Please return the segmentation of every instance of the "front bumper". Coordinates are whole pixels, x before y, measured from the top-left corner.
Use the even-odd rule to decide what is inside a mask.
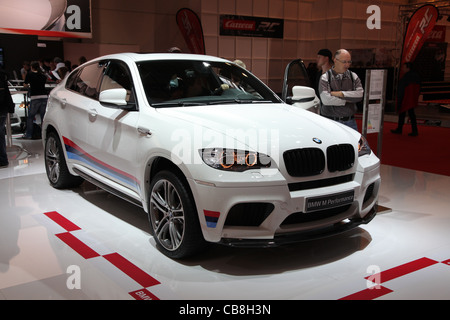
[[[340,183],[303,190],[291,190],[286,180],[279,171],[266,179],[262,178],[258,181],[226,184],[223,179],[220,185],[209,184],[193,180],[189,181],[196,204],[203,234],[206,241],[239,246],[267,246],[323,237],[346,231],[371,221],[376,214],[378,192],[380,184],[379,161],[372,161],[365,167],[359,166],[355,172],[350,173],[351,179]],[[315,212],[308,212],[307,207],[308,199],[330,195],[340,194],[353,192],[353,202],[328,209]],[[244,219],[235,219],[232,213]]]
[[[334,236],[346,232],[355,228],[362,224],[368,224],[376,215],[378,206],[376,202],[367,215],[362,218],[357,218],[346,221],[342,221],[324,228],[315,229],[298,233],[292,233],[277,235],[272,239],[246,239],[224,238],[219,242],[221,244],[236,247],[272,247],[305,241],[314,240]]]

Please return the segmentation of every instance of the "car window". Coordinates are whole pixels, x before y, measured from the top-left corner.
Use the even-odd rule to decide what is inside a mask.
[[[95,63],[87,65],[80,70],[70,75],[65,86],[69,89],[77,92],[83,95],[94,99],[98,99],[99,94],[98,89],[99,80],[104,70],[105,64],[103,63]]]
[[[280,102],[276,95],[258,79],[247,71],[231,63],[190,60],[166,60],[162,61],[146,61],[138,63],[138,67],[145,92],[149,103],[156,107],[184,106],[189,105],[224,103],[228,102],[237,103],[242,101],[249,102]]]
[[[120,61],[112,60],[108,65],[107,69],[104,75],[103,75],[100,87],[100,92],[110,89],[121,88],[125,89],[127,92],[127,103],[134,103],[135,101],[132,80],[128,67],[124,63]]]
[[[66,89],[72,90],[73,91],[77,91],[77,86],[76,86],[78,79],[80,71],[80,69],[78,69],[70,74],[67,79],[66,84]]]

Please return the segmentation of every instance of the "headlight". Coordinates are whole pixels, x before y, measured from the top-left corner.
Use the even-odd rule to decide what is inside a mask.
[[[241,172],[251,169],[267,168],[271,166],[271,161],[269,156],[260,153],[242,150],[218,148],[208,148],[199,150],[200,155],[205,164],[213,168],[221,170]]]
[[[362,134],[358,144],[358,155],[359,157],[365,155],[369,154],[371,153],[371,149],[368,143],[366,138],[365,138]]]

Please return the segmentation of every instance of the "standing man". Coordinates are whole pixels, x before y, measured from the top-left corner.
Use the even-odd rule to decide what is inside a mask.
[[[320,97],[322,102],[321,115],[344,124],[356,130],[358,130],[354,115],[357,111],[357,107],[356,103],[363,99],[364,91],[360,79],[356,74],[349,70],[351,63],[351,55],[346,49],[339,49],[334,56],[334,66],[329,70],[323,74],[320,80],[319,87]]]
[[[333,64],[332,52],[328,49],[322,49],[318,51],[316,60],[319,71],[321,74],[325,73],[330,69],[332,68]]]
[[[14,104],[8,88],[7,77],[6,73],[0,69],[0,168],[6,168],[9,164],[6,149],[6,139],[5,135],[6,133],[5,126],[8,113],[14,113]]]
[[[30,99],[31,97],[30,107],[28,113],[26,131],[25,135],[22,137],[25,139],[33,139],[33,125],[35,116],[39,113],[42,122],[45,114],[48,96],[45,86],[47,78],[41,71],[39,63],[40,62],[34,61],[31,64],[31,72],[27,76],[24,82],[24,87],[30,88]]]
[[[333,64],[332,52],[328,49],[322,49],[318,51],[316,61],[318,69],[315,76],[314,83],[314,88],[316,92],[316,95],[320,98],[319,86],[321,77],[322,75],[332,68]]]

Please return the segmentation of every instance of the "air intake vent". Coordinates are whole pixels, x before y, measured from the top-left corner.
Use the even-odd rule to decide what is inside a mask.
[[[229,212],[226,219],[225,224],[227,226],[243,226],[256,227],[260,225],[271,213],[274,209],[274,205],[270,203],[241,203],[233,206]]]

